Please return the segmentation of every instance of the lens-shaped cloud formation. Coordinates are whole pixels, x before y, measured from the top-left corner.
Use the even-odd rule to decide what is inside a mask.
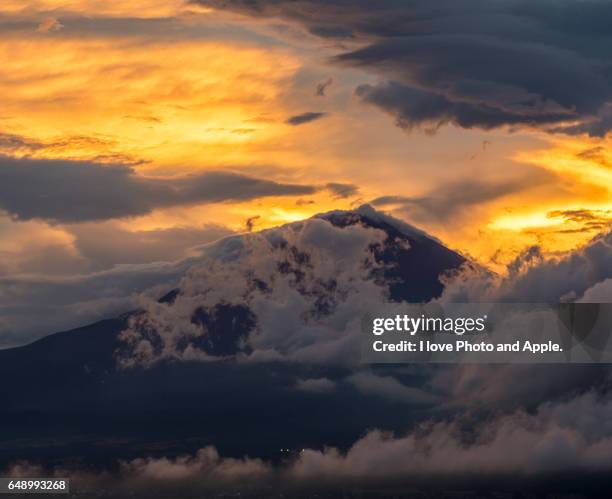
[[[584,2],[572,0],[537,2],[510,0],[500,2],[435,0],[430,2],[384,0],[379,2],[340,0],[329,2],[318,0],[291,1],[287,0],[192,0],[200,5],[230,10],[256,17],[279,18],[302,26],[314,35],[327,40],[332,39],[359,45],[356,49],[341,54],[334,59],[336,63],[366,70],[381,77],[382,83],[357,87],[357,95],[394,116],[402,128],[422,127],[431,131],[448,122],[463,127],[488,129],[504,126],[525,126],[572,133],[586,133],[599,136],[605,135],[610,128],[609,102],[612,97],[611,62],[612,35],[606,27],[612,20],[612,10],[606,1],[592,0]]]

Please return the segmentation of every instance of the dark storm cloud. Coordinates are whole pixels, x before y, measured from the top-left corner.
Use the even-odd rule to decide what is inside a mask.
[[[579,134],[586,133],[594,137],[605,137],[611,128],[612,130],[612,106],[609,104],[599,111],[597,115],[589,118],[583,122],[576,125],[561,127],[553,130],[572,134]]]
[[[433,130],[446,123],[487,129],[502,126],[532,126],[570,133],[605,135],[612,125],[608,104],[612,98],[612,35],[608,27],[612,22],[612,5],[604,0],[571,0],[531,2],[523,0],[505,0],[498,2],[471,0],[463,2],[436,0],[429,2],[386,0],[375,2],[340,0],[325,2],[321,0],[197,0],[197,3],[259,17],[279,18],[299,24],[316,36],[360,43],[362,47],[335,57],[335,63],[364,69],[380,76],[384,81],[376,86],[359,86],[358,95],[395,116],[399,125],[405,128],[420,126]]]
[[[556,111],[540,113],[536,108],[533,113],[513,112],[495,107],[494,103],[476,102],[459,102],[448,98],[441,94],[423,91],[411,86],[406,86],[396,82],[391,82],[375,86],[367,85],[361,85],[356,90],[356,94],[366,102],[374,105],[394,116],[398,127],[409,130],[415,127],[422,127],[429,132],[434,132],[441,126],[452,123],[465,128],[479,127],[485,129],[490,129],[504,125],[534,125],[552,123],[568,118],[568,113]]]
[[[157,208],[204,203],[247,200],[269,196],[313,194],[318,189],[314,186],[281,183],[230,172],[210,171],[182,177],[168,178],[145,177],[137,174],[133,169],[126,166],[110,165],[74,161],[18,159],[0,157],[0,208],[19,220],[41,219],[58,222],[79,222],[142,215]]]
[[[315,121],[324,117],[328,114],[327,113],[321,112],[307,112],[301,114],[292,116],[287,119],[286,123],[293,126],[297,126]]]

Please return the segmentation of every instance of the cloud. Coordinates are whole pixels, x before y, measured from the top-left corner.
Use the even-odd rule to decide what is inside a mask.
[[[43,143],[15,134],[0,132],[0,151],[11,153],[22,152],[30,153],[45,147]]]
[[[326,183],[326,188],[332,192],[336,198],[347,198],[355,195],[359,192],[359,188],[353,184],[332,182],[327,184]]]
[[[293,126],[297,126],[309,123],[318,120],[328,115],[324,112],[306,112],[301,114],[300,114],[289,117],[286,121],[286,123]]]
[[[511,478],[527,487],[531,478],[543,477],[563,482],[569,472],[572,478],[592,479],[592,472],[610,472],[612,456],[612,405],[610,398],[588,391],[566,401],[541,403],[532,413],[520,410],[486,419],[452,416],[439,421],[423,420],[407,433],[397,434],[376,429],[369,431],[344,451],[334,447],[293,449],[289,459],[275,463],[252,457],[224,457],[212,446],[203,447],[192,454],[141,457],[118,462],[107,468],[94,467],[80,468],[76,465],[59,465],[47,470],[26,462],[16,463],[1,471],[4,476],[15,478],[37,476],[70,477],[72,489],[83,493],[104,491],[106,497],[195,497],[216,490],[257,497],[271,488],[286,491],[307,486],[310,492],[325,491],[332,487],[384,484],[385,488],[394,485],[409,485],[411,491],[456,489],[462,484],[488,491]]]
[[[8,156],[32,158],[44,156],[64,156],[73,158],[84,159],[96,163],[113,164],[127,166],[134,166],[145,162],[118,150],[116,141],[112,139],[85,135],[63,135],[44,140],[39,140],[29,137],[0,131],[0,161],[4,155]]]
[[[430,391],[440,395],[440,405],[449,408],[460,408],[464,410],[498,414],[509,413],[522,409],[532,411],[544,401],[564,400],[576,393],[582,393],[598,386],[606,386],[610,377],[610,368],[605,365],[504,364],[454,364],[436,368],[431,374],[427,386]]]
[[[537,245],[526,250],[508,265],[507,276],[501,277],[471,269],[466,269],[447,282],[441,301],[462,302],[482,301],[499,302],[550,303],[574,301],[591,294],[589,289],[612,277],[612,231],[595,237],[587,244],[573,251],[553,257],[547,258]]]
[[[155,263],[117,266],[112,269],[89,274],[65,277],[13,276],[0,277],[0,315],[3,319],[0,323],[0,348],[6,348],[23,344],[54,332],[73,328],[118,315],[138,308],[141,301],[147,297],[156,300],[170,289],[175,287],[180,277],[189,265],[191,260],[187,259],[179,262],[169,263]]]
[[[596,146],[584,150],[575,155],[580,159],[590,161],[605,167],[608,168],[612,168],[612,162],[608,158],[608,148],[601,146]]]
[[[307,0],[300,2],[285,0],[201,0],[193,2],[219,9],[226,9],[255,17],[278,18],[301,26],[315,36],[340,42],[349,41],[356,49],[339,54],[333,60],[336,64],[359,68],[379,77],[382,83],[357,87],[357,95],[395,116],[398,124],[405,128],[422,127],[431,131],[448,122],[462,127],[487,129],[504,126],[522,126],[603,136],[610,128],[609,102],[612,98],[612,81],[609,69],[612,58],[609,48],[612,38],[604,26],[610,19],[610,11],[605,1],[580,2],[573,0],[536,4],[514,0],[503,2],[487,2],[472,0],[458,4],[449,0],[438,0],[431,2],[402,2],[383,0],[374,4],[366,2]]]
[[[19,275],[74,276],[110,269],[114,266],[179,260],[198,253],[198,246],[215,241],[233,233],[229,229],[211,224],[199,227],[177,227],[140,231],[130,231],[113,222],[95,223],[87,223],[61,227],[32,222],[21,223],[8,222],[14,241],[5,241],[0,247],[3,256],[0,268],[0,276],[6,277]],[[5,228],[0,217],[0,231]],[[15,245],[16,240],[21,244]]]
[[[294,387],[298,390],[306,392],[319,393],[329,393],[334,391],[337,386],[335,382],[327,378],[314,378],[310,379],[299,379]]]
[[[541,405],[535,414],[531,415],[521,411],[485,422],[481,420],[471,433],[462,427],[460,419],[454,421],[425,424],[405,436],[396,436],[380,431],[372,431],[358,441],[344,454],[331,447],[322,451],[306,450],[291,469],[292,475],[303,480],[316,478],[342,482],[348,479],[363,481],[394,479],[400,481],[420,476],[453,476],[477,473],[489,475],[534,475],[542,473],[566,471],[601,471],[610,469],[612,454],[612,441],[608,425],[599,426],[599,421],[608,421],[612,407],[609,399],[601,399],[593,393],[588,393],[564,403]]]
[[[410,214],[418,220],[427,221],[445,221],[465,214],[465,210],[471,209],[515,193],[525,191],[538,185],[538,180],[551,176],[543,171],[537,171],[522,178],[503,180],[493,180],[489,181],[473,179],[464,179],[442,184],[423,196],[383,196],[370,201],[373,206],[386,207],[392,206],[397,207]]]
[[[74,237],[73,245],[80,257],[86,259],[89,263],[87,270],[90,272],[109,269],[116,265],[137,264],[179,260],[188,257],[193,252],[199,252],[195,247],[221,239],[233,233],[227,227],[211,224],[198,227],[174,227],[170,228],[139,231],[130,231],[111,221],[100,223],[85,223],[68,226],[66,230]]]
[[[48,277],[8,274],[0,278],[0,313],[3,318],[0,340],[5,347],[22,343],[55,331],[75,327],[132,310],[138,310],[124,336],[125,350],[120,357],[128,364],[150,365],[165,359],[182,360],[243,354],[252,362],[281,359],[302,363],[354,363],[358,357],[360,321],[364,309],[389,299],[423,300],[422,296],[439,295],[443,289],[438,276],[464,261],[461,257],[441,248],[429,250],[439,244],[418,230],[366,207],[353,212],[333,212],[325,218],[318,217],[269,230],[226,237],[214,243],[190,249],[188,241],[213,238],[223,232],[220,228],[210,227],[192,232],[182,230],[126,232],[117,223],[77,224],[65,228],[55,227],[69,243],[73,259],[78,259],[81,271],[78,275]],[[413,266],[425,281],[411,286],[400,279]],[[158,244],[165,249],[165,258],[191,256],[174,262],[159,262]],[[159,303],[158,299],[172,289],[181,290],[172,302]],[[212,344],[204,333],[211,324],[218,324]],[[425,266],[418,259],[427,250],[428,262]],[[151,342],[159,346],[160,350],[150,350]],[[418,248],[412,256],[411,240]]]
[[[422,127],[427,133],[435,133],[441,126],[451,123],[464,128],[471,128],[478,127],[486,130],[506,125],[533,125],[554,123],[570,118],[569,114],[556,109],[549,112],[534,111],[530,114],[508,111],[496,108],[490,103],[482,102],[456,101],[440,93],[429,92],[395,82],[391,82],[374,86],[370,85],[362,85],[356,88],[356,93],[363,101],[374,105],[394,116],[398,127],[405,129],[409,131],[416,127]]]
[[[0,208],[19,220],[41,219],[53,222],[80,222],[143,215],[157,208],[204,203],[249,200],[262,197],[310,194],[316,192],[316,188],[308,185],[286,184],[224,171],[208,171],[183,177],[161,178],[140,176],[132,168],[121,165],[105,165],[94,163],[74,161],[19,159],[0,157]]]
[[[182,455],[174,459],[162,458],[140,458],[122,463],[122,474],[146,480],[161,481],[197,481],[202,485],[206,484],[210,487],[227,486],[238,480],[242,482],[263,478],[271,473],[272,469],[270,465],[259,459],[251,459],[247,457],[241,459],[221,458],[215,448],[209,446],[198,450],[195,456]]]
[[[57,18],[53,17],[46,17],[38,26],[37,31],[41,33],[46,33],[55,32],[61,30],[64,26]]]
[[[365,206],[350,212],[338,211],[281,227],[227,238],[206,248],[201,257],[192,264],[176,288],[180,290],[171,304],[148,299],[141,302],[142,313],[131,318],[129,326],[122,334],[124,348],[118,354],[118,363],[124,367],[142,366],[150,367],[167,360],[213,360],[230,356],[241,362],[284,361],[301,364],[355,365],[359,358],[359,339],[364,311],[381,304],[401,308],[401,303],[426,301],[442,292],[441,275],[459,266],[465,261],[461,256],[446,249],[422,232]],[[394,385],[395,391],[405,398],[413,391]],[[390,380],[377,380],[389,389]]]
[[[380,376],[370,372],[365,371],[353,374],[347,380],[363,394],[387,399],[392,401],[412,404],[413,405],[433,405],[439,401],[438,397],[430,394],[418,388],[407,386],[403,384],[395,378],[391,376]]]
[[[594,137],[605,137],[612,127],[612,104],[608,103],[594,115],[587,118],[580,123],[575,125],[562,126],[554,129],[554,131],[567,133],[575,135],[580,134],[587,134]]]
[[[70,490],[77,490],[81,493],[95,493],[103,497],[123,498],[128,497],[194,497],[192,493],[205,494],[214,490],[242,490],[264,484],[269,486],[275,471],[273,465],[260,459],[246,457],[240,458],[222,457],[214,447],[208,446],[198,450],[194,455],[185,454],[171,457],[143,457],[118,462],[114,471],[86,469],[68,465],[55,467],[52,472],[52,477],[63,478],[70,476]],[[42,475],[49,476],[49,470],[28,462],[17,463],[2,471],[9,477],[16,479]]]
[[[540,255],[521,257],[516,263],[515,268],[520,269],[512,274],[500,289],[500,301],[554,302],[561,301],[571,301],[584,295],[588,289],[601,282],[612,277],[612,231],[594,239],[587,245],[560,258],[543,259]]]
[[[612,211],[608,210],[573,209],[575,210],[554,210],[546,214],[548,218],[560,218],[566,223],[570,223],[578,225],[577,229],[575,227],[564,229],[559,229],[558,232],[563,233],[586,232],[595,231],[600,233],[608,230],[612,225]]]
[[[301,198],[297,200],[296,199],[295,205],[298,206],[305,206],[315,204],[315,201],[312,199],[305,199]]]
[[[333,77],[332,79],[331,77],[326,80],[317,84],[316,86],[315,93],[316,96],[323,97],[326,95],[326,91],[328,87],[332,85],[333,81]]]
[[[589,303],[609,303],[612,299],[612,279],[609,278],[596,284],[586,290],[583,295],[579,301]]]
[[[248,362],[264,362],[272,359],[303,363],[314,362],[353,363],[358,357],[359,322],[365,303],[381,303],[387,290],[384,284],[376,282],[372,272],[383,264],[376,262],[372,250],[387,237],[382,230],[355,224],[340,228],[325,220],[314,218],[296,224],[227,238],[206,248],[197,262],[193,262],[176,287],[181,291],[171,304],[160,303],[153,299],[143,299],[140,305],[144,313],[133,318],[123,336],[125,347],[118,358],[120,364],[127,367],[137,365],[150,366],[162,360],[207,360],[218,357],[205,342],[212,317],[224,317],[223,307],[231,307],[234,317],[231,328],[240,334],[228,340],[231,353]],[[201,315],[202,321],[193,320]]]
[[[87,0],[73,0],[59,4],[54,0],[39,0],[25,10],[21,0],[5,0],[3,7],[5,12],[25,15],[30,13],[59,12],[72,16],[85,15],[92,17],[113,18],[135,18],[148,19],[158,17],[169,17],[183,12],[183,2],[179,0],[169,0],[162,2],[155,0],[144,0],[138,9],[128,0],[117,0],[111,4],[104,3],[92,4]]]

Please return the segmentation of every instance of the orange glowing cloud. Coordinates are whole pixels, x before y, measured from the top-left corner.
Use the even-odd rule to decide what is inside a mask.
[[[276,135],[284,126],[276,122],[254,121],[255,117],[275,112],[282,82],[298,68],[299,62],[283,51],[267,51],[228,44],[187,42],[170,44],[154,43],[141,44],[135,41],[83,40],[59,39],[51,41],[36,38],[31,40],[13,40],[0,42],[0,89],[3,113],[9,117],[3,121],[4,130],[27,138],[35,147],[28,153],[33,156],[88,158],[118,155],[154,163],[157,167],[246,161],[249,157],[249,144]]]
[[[400,130],[386,114],[354,97],[355,86],[375,79],[357,69],[330,67],[328,56],[337,54],[337,47],[314,50],[268,38],[274,31],[215,37],[222,19],[179,0],[116,1],[60,0],[4,1],[0,13],[29,21],[29,31],[11,32],[0,39],[0,154],[18,157],[94,160],[99,163],[130,163],[140,175],[160,177],[181,176],[207,169],[228,170],[281,182],[320,186],[311,196],[282,197],[165,208],[117,222],[125,231],[194,226],[212,221],[239,231],[263,228],[308,217],[317,213],[386,197],[405,202],[380,206],[438,236],[450,245],[484,261],[506,262],[526,245],[537,243],[552,251],[574,247],[601,230],[611,208],[612,158],[609,141],[578,137],[552,136],[526,129],[514,134],[503,129],[488,131],[442,127],[434,137]],[[139,30],[76,30],[83,19],[108,22],[139,22]],[[355,184],[359,189],[344,197],[323,188],[329,181]],[[54,227],[53,237],[69,247],[69,237]],[[317,84],[334,81],[322,96],[316,93]],[[161,19],[170,22],[162,37],[155,23]],[[290,116],[323,117],[318,120],[292,120]],[[42,224],[31,223],[27,227],[36,232]]]
[[[54,11],[58,13],[65,13],[104,16],[121,16],[141,18],[149,18],[171,16],[186,10],[186,3],[182,0],[144,0],[137,2],[130,0],[115,0],[111,1],[99,0],[29,0],[25,2],[21,0],[3,0],[0,12],[15,14],[28,14]],[[190,7],[193,11],[196,7]]]

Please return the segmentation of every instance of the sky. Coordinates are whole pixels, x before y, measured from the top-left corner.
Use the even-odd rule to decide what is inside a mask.
[[[0,299],[9,296],[14,282],[61,282],[129,266],[180,260],[193,254],[193,248],[233,233],[254,231],[302,219],[331,209],[349,209],[367,203],[420,227],[449,246],[499,272],[525,248],[537,244],[545,254],[558,254],[578,247],[609,227],[612,216],[612,156],[608,131],[612,124],[612,37],[609,32],[610,11],[605,2],[482,0],[425,2],[322,0],[124,0],[118,1],[4,0],[0,6],[0,280]]]

